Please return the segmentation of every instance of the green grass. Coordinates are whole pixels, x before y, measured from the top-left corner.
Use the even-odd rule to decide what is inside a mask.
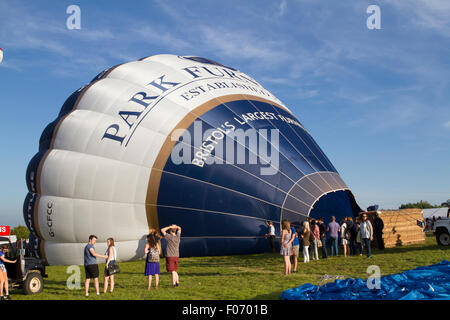
[[[427,237],[426,242],[422,244],[386,249],[383,253],[375,249],[372,260],[358,256],[345,258],[341,256],[317,261],[312,261],[308,264],[303,264],[303,258],[299,259],[298,273],[287,276],[283,275],[283,263],[281,255],[269,253],[233,256],[181,258],[179,268],[180,286],[176,288],[171,288],[171,277],[165,270],[165,260],[161,259],[160,289],[147,292],[146,287],[147,279],[143,274],[145,261],[137,261],[120,263],[121,273],[116,276],[116,286],[113,294],[107,293],[96,297],[91,281],[90,298],[84,298],[84,268],[81,266],[81,289],[75,290],[69,290],[66,286],[67,279],[70,275],[66,273],[67,267],[63,266],[53,266],[47,267],[47,273],[49,277],[44,280],[45,288],[42,294],[30,296],[24,295],[20,289],[15,289],[11,292],[13,299],[49,299],[53,300],[76,299],[102,300],[117,299],[182,299],[207,300],[246,299],[279,299],[281,293],[287,289],[297,287],[306,283],[319,284],[321,277],[326,274],[365,279],[369,276],[366,272],[368,265],[379,265],[382,275],[397,273],[420,266],[438,263],[444,259],[450,260],[450,249],[437,246],[435,237]],[[101,292],[104,280],[100,277]],[[99,265],[101,271],[105,265]]]

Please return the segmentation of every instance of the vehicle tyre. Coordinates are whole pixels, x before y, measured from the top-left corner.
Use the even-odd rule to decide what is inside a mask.
[[[35,271],[33,272],[29,272],[23,284],[23,287],[25,294],[29,295],[33,294],[37,294],[43,291],[44,283],[43,284],[43,279],[39,271]]]
[[[442,246],[449,246],[450,244],[450,235],[448,232],[448,231],[440,229],[441,230],[437,230],[436,235],[436,239],[438,244]]]

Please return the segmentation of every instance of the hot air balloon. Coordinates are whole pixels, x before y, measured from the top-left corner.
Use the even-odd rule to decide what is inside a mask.
[[[30,161],[26,175],[28,191],[24,204],[24,218],[31,233],[30,240],[33,253],[51,265],[83,264],[83,248],[92,233],[98,237],[97,250],[106,249],[106,238],[114,237],[120,261],[142,259],[145,237],[152,228],[157,229],[174,223],[183,227],[180,256],[229,255],[261,252],[267,250],[265,220],[273,220],[279,235],[281,220],[286,219],[298,225],[310,216],[349,216],[361,211],[352,194],[330,161],[301,123],[283,103],[251,77],[238,70],[205,58],[170,55],[155,55],[104,70],[87,85],[74,92],[63,105],[57,118],[44,129],[39,142],[39,151]]]
[[[2,62],[3,58],[3,51],[1,47],[0,49],[0,64]]]

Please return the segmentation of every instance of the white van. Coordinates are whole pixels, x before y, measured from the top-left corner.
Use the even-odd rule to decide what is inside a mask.
[[[15,244],[17,240],[16,235],[11,235],[9,236],[1,236],[0,242],[0,246],[4,244],[8,244],[10,242],[13,244]],[[8,238],[9,240],[9,241],[7,240]]]

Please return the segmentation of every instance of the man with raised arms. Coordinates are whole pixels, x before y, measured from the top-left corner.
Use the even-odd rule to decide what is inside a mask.
[[[166,257],[166,268],[167,272],[172,272],[172,287],[176,287],[179,286],[179,279],[177,271],[178,269],[179,249],[181,233],[181,227],[174,224],[161,229],[161,233],[167,244],[165,253]],[[169,230],[169,233],[166,232]]]

